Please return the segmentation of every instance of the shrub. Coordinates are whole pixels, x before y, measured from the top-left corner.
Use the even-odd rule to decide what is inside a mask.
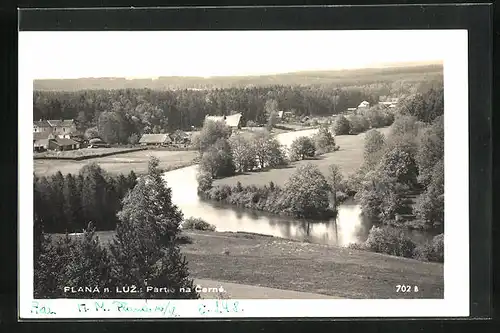
[[[345,201],[349,198],[348,194],[345,194],[347,193],[341,191],[337,191],[336,194],[336,199],[338,203],[341,203]]]
[[[193,242],[192,238],[186,235],[181,235],[177,237],[177,244],[181,245],[184,244],[192,244]]]
[[[205,191],[212,189],[213,179],[212,175],[208,172],[200,172],[197,176],[198,188],[198,192],[207,192]]]
[[[351,129],[351,125],[348,119],[341,115],[339,116],[338,116],[333,127],[333,132],[337,135],[348,135]]]
[[[359,250],[367,250],[367,248],[365,244],[363,243],[349,243],[347,247],[348,249]]]
[[[185,230],[192,230],[211,231],[215,231],[216,229],[215,225],[210,224],[202,219],[200,218],[195,218],[191,217],[186,219],[185,219],[183,223],[182,224],[182,228]]]
[[[432,241],[426,243],[415,248],[413,257],[416,259],[425,261],[436,262],[444,262],[444,234],[439,234],[432,239]]]
[[[349,120],[350,124],[350,129],[349,134],[355,135],[364,132],[369,129],[370,125],[367,119],[364,117],[360,115],[354,115],[356,116],[352,116]]]
[[[129,144],[134,145],[138,143],[140,138],[139,137],[136,133],[132,133],[128,139]]]
[[[316,148],[314,143],[312,139],[306,136],[302,136],[295,139],[292,143],[290,147],[290,156],[292,160],[302,160],[308,157],[315,157]]]
[[[330,202],[329,194],[331,190],[324,175],[320,171],[317,166],[310,163],[305,165],[299,166],[287,181],[284,188],[283,195],[283,199],[286,206],[294,216],[304,218],[323,215],[324,217],[330,213]]]
[[[313,137],[316,150],[316,154],[319,155],[330,152],[334,151],[337,146],[335,144],[335,140],[333,135],[326,126],[321,126],[319,129],[317,134]]]
[[[247,127],[257,127],[258,125],[255,121],[249,120],[248,120],[246,124]]]
[[[405,233],[403,230],[390,227],[372,227],[365,243],[366,248],[374,252],[383,253],[391,255],[413,258],[414,252],[416,245]]]

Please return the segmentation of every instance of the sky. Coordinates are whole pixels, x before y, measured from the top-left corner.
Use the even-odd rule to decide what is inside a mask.
[[[114,77],[145,78],[163,76],[199,76],[260,75],[311,70],[328,70],[373,67],[381,63],[441,61],[446,53],[446,30],[418,30],[358,31],[157,31],[56,32],[19,32],[19,56],[27,59],[33,79],[46,79],[96,77]]]

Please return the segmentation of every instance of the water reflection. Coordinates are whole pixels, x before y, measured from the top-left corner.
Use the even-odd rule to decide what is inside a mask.
[[[369,227],[363,225],[359,207],[351,202],[340,206],[338,217],[327,221],[314,221],[274,215],[263,212],[238,208],[233,206],[201,200],[197,195],[196,190],[197,185],[196,180],[197,165],[165,173],[165,178],[172,189],[172,198],[174,202],[183,212],[186,217],[199,217],[216,226],[218,231],[238,231],[258,233],[316,243],[336,245],[346,245],[350,243],[363,241],[366,237]]]

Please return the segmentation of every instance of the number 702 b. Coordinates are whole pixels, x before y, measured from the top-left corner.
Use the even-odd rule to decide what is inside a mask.
[[[418,286],[404,285],[396,285],[396,292],[399,293],[405,293],[414,292],[418,292],[419,290]]]

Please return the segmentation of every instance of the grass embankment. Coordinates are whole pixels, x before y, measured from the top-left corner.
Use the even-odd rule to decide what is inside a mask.
[[[71,160],[34,160],[34,172],[39,176],[48,176],[60,171],[64,174],[71,173],[77,173],[85,165],[92,162],[96,162],[105,170],[113,174],[117,174],[121,173],[126,174],[133,170],[137,174],[143,174],[147,172],[149,158],[152,156],[159,158],[160,162],[160,167],[166,170],[166,171],[188,166],[197,163],[196,159],[199,154],[195,151],[174,151],[150,149],[127,153],[123,153],[119,155],[94,158],[91,160],[75,161]]]
[[[415,260],[381,254],[323,245],[299,242],[265,236],[240,233],[193,231],[183,232],[193,240],[192,244],[182,245],[182,250],[188,259],[191,277],[198,279],[209,279],[219,281],[329,295],[345,298],[442,298],[444,289],[443,264],[423,262]],[[418,286],[418,292],[396,293],[396,285]],[[100,239],[106,245],[113,236],[114,232],[98,232]]]
[[[288,166],[279,168],[247,173],[221,179],[215,180],[213,185],[222,185],[224,184],[232,186],[236,185],[238,181],[243,185],[252,185],[261,186],[268,185],[271,181],[279,186],[283,186],[293,173],[298,166],[310,163],[314,164],[326,175],[331,164],[337,164],[345,176],[352,174],[362,165],[363,161],[364,140],[365,132],[357,135],[344,135],[335,137],[336,143],[340,148],[340,150],[322,155],[315,159],[298,161],[292,163]],[[385,135],[388,134],[390,127],[376,129]]]

